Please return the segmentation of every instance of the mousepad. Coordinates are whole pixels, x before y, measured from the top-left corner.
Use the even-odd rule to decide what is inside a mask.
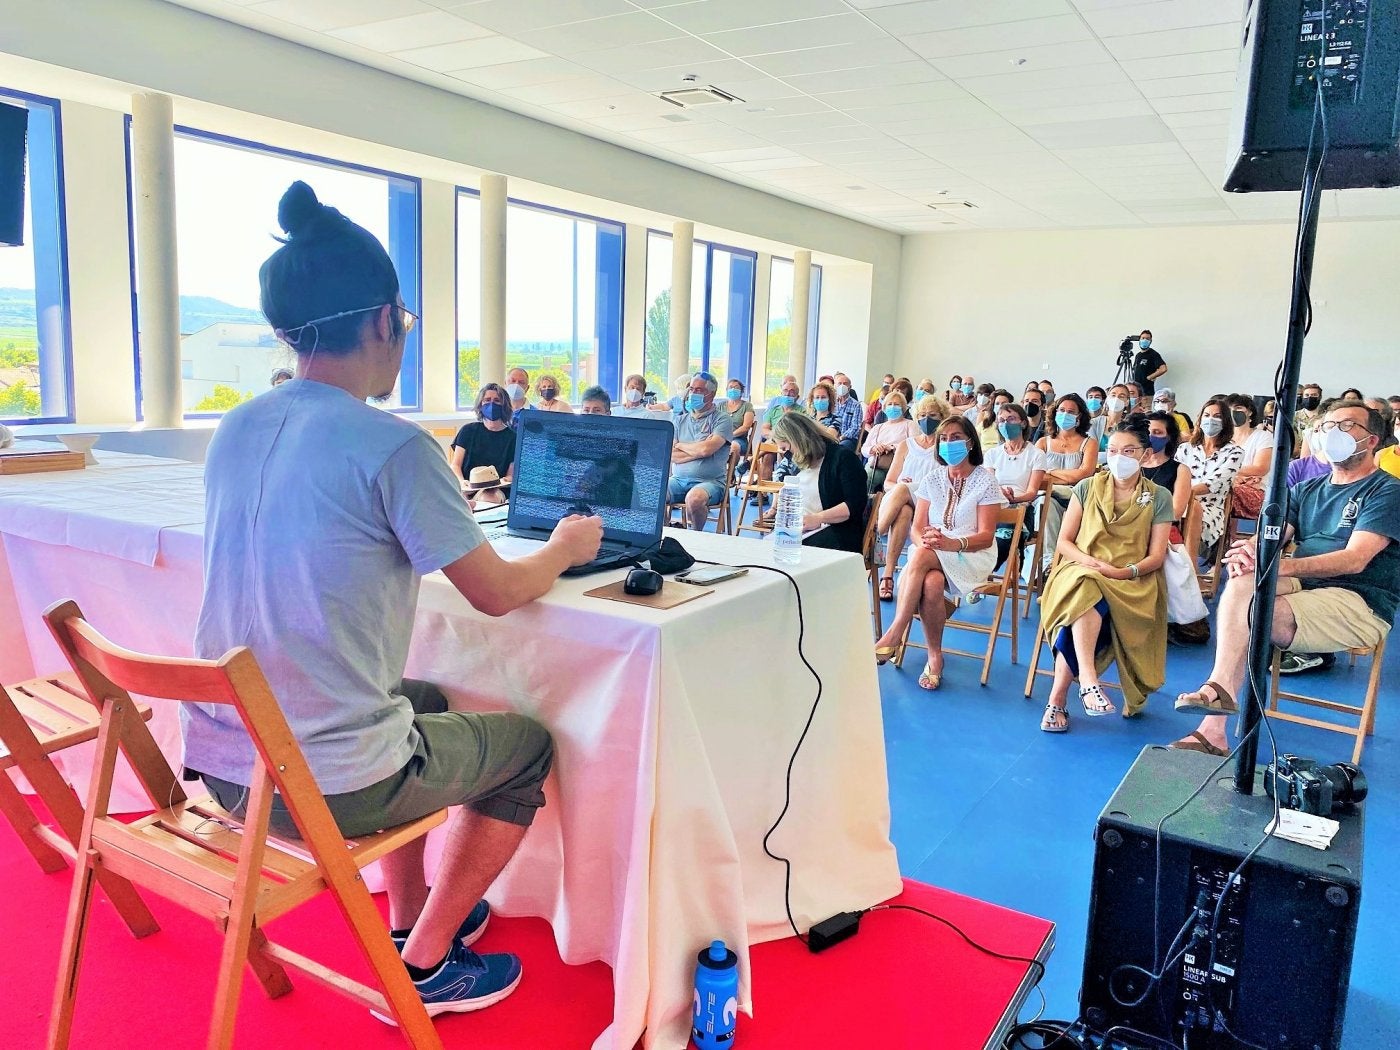
[[[624,593],[625,579],[584,592],[585,596],[623,602],[655,609],[671,609],[713,592],[713,587],[704,587],[667,579],[658,593],[651,595],[633,595]]]

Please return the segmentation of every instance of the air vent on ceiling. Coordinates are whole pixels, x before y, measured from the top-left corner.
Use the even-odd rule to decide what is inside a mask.
[[[945,199],[932,202],[927,204],[927,207],[936,211],[960,211],[970,209],[976,209],[977,205],[967,200]]]
[[[660,92],[659,98],[681,108],[692,108],[720,104],[729,104],[745,101],[711,85],[709,86],[689,86],[684,88]]]

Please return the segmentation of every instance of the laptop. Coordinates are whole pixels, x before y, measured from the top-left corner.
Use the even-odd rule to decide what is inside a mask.
[[[648,555],[660,542],[666,514],[666,499],[675,429],[670,419],[568,414],[526,409],[519,417],[510,497],[504,530],[488,530],[488,536],[501,534],[544,542],[562,518],[577,513],[601,516],[605,530],[601,549],[595,561],[569,569],[565,575],[580,575],[628,565]]]

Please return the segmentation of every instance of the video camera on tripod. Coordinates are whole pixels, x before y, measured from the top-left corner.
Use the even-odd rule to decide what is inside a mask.
[[[1133,347],[1141,337],[1137,334],[1130,334],[1121,341],[1118,349],[1117,364],[1120,366],[1131,364],[1133,353]]]

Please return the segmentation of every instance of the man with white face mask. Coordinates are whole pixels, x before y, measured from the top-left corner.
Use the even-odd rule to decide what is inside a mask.
[[[1303,482],[1291,492],[1286,540],[1298,543],[1293,555],[1280,560],[1271,640],[1275,646],[1307,653],[1331,653],[1376,645],[1388,635],[1400,603],[1400,481],[1377,469],[1373,456],[1384,432],[1380,415],[1360,401],[1337,401],[1315,428],[1319,449],[1331,465],[1330,474]],[[1172,746],[1223,756],[1228,749],[1225,716],[1238,710],[1237,696],[1244,683],[1249,642],[1249,620],[1256,567],[1256,543],[1253,538],[1234,543],[1225,559],[1231,578],[1218,607],[1217,655],[1209,679],[1197,690],[1179,695],[1176,708],[1207,714],[1199,728]]]

